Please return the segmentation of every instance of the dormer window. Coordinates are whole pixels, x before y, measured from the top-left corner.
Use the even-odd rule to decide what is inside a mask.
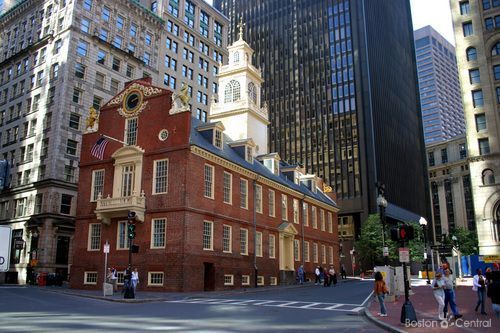
[[[216,148],[222,149],[223,145],[223,142],[222,131],[218,130],[215,130],[214,133],[214,146],[218,147]]]
[[[274,159],[265,159],[264,162],[264,166],[276,175],[279,175],[279,164],[278,160]]]
[[[224,102],[227,103],[234,102],[240,100],[241,94],[241,89],[240,84],[239,82],[235,80],[231,80],[230,82],[226,84],[225,89],[225,95]]]
[[[251,146],[246,146],[246,161],[250,163],[253,163],[253,150]]]
[[[255,104],[257,103],[257,94],[255,84],[252,82],[251,81],[248,85],[248,96],[251,102]]]
[[[238,63],[239,61],[239,52],[235,52],[233,58],[234,63]]]

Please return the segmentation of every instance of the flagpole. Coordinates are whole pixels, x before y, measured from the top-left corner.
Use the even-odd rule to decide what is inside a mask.
[[[129,145],[125,142],[120,140],[107,135],[101,134],[99,135],[102,137],[103,137],[107,138],[111,140],[113,140],[117,142],[121,143],[127,146]]]

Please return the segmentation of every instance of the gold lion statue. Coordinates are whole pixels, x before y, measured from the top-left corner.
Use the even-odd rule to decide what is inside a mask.
[[[185,107],[189,105],[189,100],[190,98],[188,92],[188,86],[183,82],[179,93],[178,96],[178,97],[181,101],[183,106]]]

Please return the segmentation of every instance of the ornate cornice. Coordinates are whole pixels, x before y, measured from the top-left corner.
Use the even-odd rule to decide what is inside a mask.
[[[105,107],[119,105],[123,103],[123,100],[126,95],[130,92],[134,90],[139,90],[143,93],[145,97],[149,97],[159,95],[165,92],[161,89],[150,86],[146,86],[142,84],[135,82],[127,87],[127,88],[114,98],[106,104],[105,103]]]
[[[500,157],[500,153],[491,153],[493,154],[474,156],[475,157],[470,157],[468,158],[468,162],[478,162],[490,160],[498,160]]]

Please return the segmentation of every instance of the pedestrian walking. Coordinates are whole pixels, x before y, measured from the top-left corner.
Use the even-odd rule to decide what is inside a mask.
[[[139,276],[137,268],[133,268],[135,269],[132,272],[131,277],[132,287],[134,290],[135,293],[137,285],[139,282]]]
[[[117,273],[115,268],[108,268],[108,272],[107,277],[108,283],[112,284],[113,288],[113,292],[117,291]]]
[[[481,314],[486,315],[485,308],[486,285],[486,281],[485,277],[482,273],[482,271],[479,267],[476,271],[477,273],[473,278],[473,290],[477,292],[478,299],[476,304],[475,311],[477,312],[479,308],[480,305],[481,307]]]
[[[445,296],[444,303],[444,317],[447,318],[447,314],[448,304],[449,304],[452,312],[455,319],[461,318],[463,316],[459,313],[455,300],[455,294],[454,289],[453,276],[451,275],[451,271],[449,268],[445,270],[445,274],[444,281],[445,282],[444,289]]]
[[[387,316],[387,312],[384,301],[385,297],[385,296],[388,292],[386,284],[380,271],[375,273],[375,278],[374,293],[378,300],[380,307],[380,313],[377,314],[385,318]]]
[[[342,264],[341,267],[341,279],[345,279],[347,278],[346,276],[346,272],[344,264]]]
[[[328,271],[325,266],[323,269],[323,285],[324,287],[328,287],[330,283],[329,281],[330,281],[329,271]]]
[[[500,272],[495,270],[492,274],[491,282],[488,284],[487,295],[491,299],[492,305],[492,309],[495,313],[497,318],[500,318]]]
[[[329,273],[330,278],[329,282],[329,286],[333,284],[334,288],[336,286],[337,282],[337,276],[335,270],[333,266],[330,266]]]
[[[320,277],[321,273],[318,265],[315,270],[315,285],[319,285],[321,281]]]
[[[298,279],[300,284],[303,284],[305,280],[304,277],[305,274],[304,270],[303,265],[300,265],[297,271]]]
[[[444,289],[445,282],[442,276],[442,272],[436,271],[436,276],[433,282],[432,283],[433,293],[436,300],[438,304],[438,318],[439,320],[443,320],[445,319],[444,314],[444,300],[445,296]]]

